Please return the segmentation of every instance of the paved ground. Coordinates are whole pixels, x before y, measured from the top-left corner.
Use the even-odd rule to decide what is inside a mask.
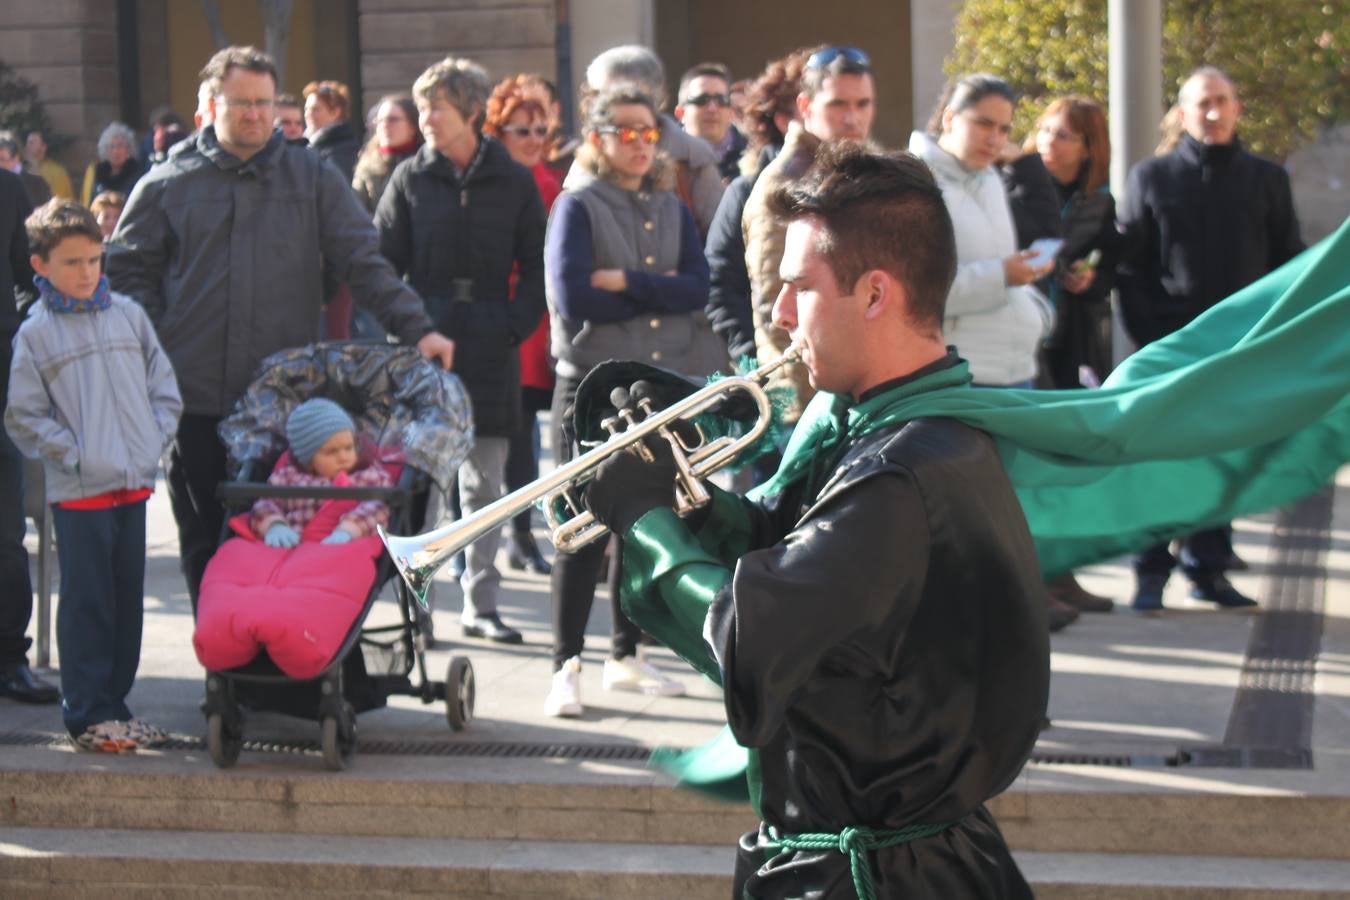
[[[1251,635],[1263,616],[1221,612],[1187,599],[1185,580],[1177,576],[1167,588],[1168,613],[1152,619],[1121,609],[1106,615],[1088,615],[1053,639],[1052,728],[1044,733],[1037,751],[1045,754],[1136,755],[1136,763],[1171,756],[1184,746],[1225,744]],[[657,663],[689,684],[688,697],[659,699],[602,691],[599,665],[608,647],[609,604],[602,586],[592,613],[583,679],[584,717],[573,721],[545,718],[541,706],[549,681],[549,604],[547,579],[504,570],[503,616],[527,636],[523,647],[501,647],[481,641],[455,641],[427,654],[431,670],[442,679],[451,652],[470,656],[478,677],[477,719],[456,740],[692,746],[716,734],[723,722],[719,693],[665,650],[656,651]],[[204,674],[191,649],[191,611],[178,566],[175,529],[162,488],[150,503],[145,635],[140,675],[130,701],[136,713],[181,735],[200,736],[205,732],[199,705]],[[1274,735],[1276,743],[1309,745],[1320,781],[1350,772],[1350,471],[1340,478],[1325,565],[1325,594],[1310,735]],[[412,698],[393,698],[388,708],[361,715],[358,725],[362,739],[447,739],[449,735],[442,705],[425,706]],[[1277,518],[1275,513],[1237,522],[1236,544],[1252,570],[1234,576],[1238,588],[1266,602],[1280,577],[1298,573],[1270,558]],[[1220,770],[1153,769],[1158,783],[1237,784],[1277,784],[1292,777],[1303,786],[1311,772]],[[59,733],[62,727],[56,707],[28,707],[0,700],[0,732],[15,734]],[[249,719],[247,739],[317,738],[316,725],[272,714]],[[1080,578],[1088,588],[1128,602],[1133,580],[1121,561],[1085,569]],[[459,587],[445,580],[436,617],[438,635],[458,638]],[[397,607],[386,599],[377,603],[370,622],[394,621]],[[391,757],[357,756],[363,772],[393,763]],[[1055,781],[1071,785],[1075,779],[1068,767],[1056,767]],[[1122,786],[1142,776],[1137,770],[1119,775]],[[53,666],[59,668],[59,653],[52,647]]]

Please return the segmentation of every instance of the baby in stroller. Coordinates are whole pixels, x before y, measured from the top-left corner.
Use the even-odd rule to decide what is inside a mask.
[[[388,487],[394,483],[390,472],[379,460],[377,450],[370,441],[359,434],[349,414],[333,401],[323,398],[312,398],[301,403],[286,420],[286,433],[290,447],[289,456],[284,456],[267,481],[273,485],[317,487],[327,486]],[[282,549],[292,548],[300,544],[302,530],[315,520],[325,501],[305,498],[263,498],[254,503],[249,526],[269,546]],[[380,500],[366,500],[339,516],[336,526],[320,540],[325,544],[344,543],[376,533],[376,526],[388,526],[389,506]]]
[[[273,711],[320,721],[325,764],[340,769],[354,745],[355,713],[383,706],[390,694],[410,694],[427,703],[444,700],[451,728],[462,728],[473,712],[473,667],[466,658],[452,655],[444,683],[427,678],[422,632],[415,603],[390,562],[374,526],[382,524],[398,533],[416,533],[430,484],[446,487],[471,446],[473,432],[469,400],[457,378],[423,361],[414,348],[376,344],[321,344],[279,352],[263,361],[259,375],[219,430],[237,475],[219,489],[226,506],[239,511],[206,570],[195,612],[194,648],[207,673],[204,710],[212,759],[219,765],[232,765],[242,744],[245,711]],[[399,616],[398,623],[371,625],[365,621],[383,586],[392,584]],[[372,670],[364,659],[380,660]]]

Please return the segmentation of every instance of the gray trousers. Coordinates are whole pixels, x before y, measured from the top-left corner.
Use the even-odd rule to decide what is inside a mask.
[[[467,459],[458,471],[459,496],[463,513],[466,517],[502,497],[505,490],[505,471],[509,442],[507,437],[478,437]],[[500,544],[501,530],[495,529],[467,547],[465,570],[460,582],[464,597],[463,615],[465,619],[496,612],[501,576],[495,564],[495,558]]]

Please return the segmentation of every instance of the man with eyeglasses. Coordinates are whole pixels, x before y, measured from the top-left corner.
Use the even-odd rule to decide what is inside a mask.
[[[789,343],[789,334],[775,323],[772,310],[783,284],[779,275],[787,224],[770,209],[769,200],[778,190],[796,181],[811,167],[822,147],[848,141],[867,142],[874,117],[874,81],[868,55],[856,47],[828,46],[814,51],[806,62],[797,99],[797,118],[788,127],[781,152],[761,173],[747,201],[742,218],[758,362],[762,365],[780,357]],[[782,389],[790,401],[785,420],[795,422],[815,392],[809,382],[807,368],[799,363],[783,369],[771,384]]]
[[[183,569],[194,603],[206,564],[214,552],[225,515],[215,488],[226,476],[226,451],[215,429],[246,389],[264,356],[318,340],[325,266],[350,287],[357,302],[370,310],[392,334],[448,368],[454,360],[454,343],[435,331],[416,292],[401,282],[381,254],[371,221],[339,173],[306,148],[292,145],[273,126],[277,71],[271,57],[253,47],[227,47],[213,56],[202,72],[210,123],[138,182],[107,246],[107,273],[113,288],[143,304],[174,367],[185,406],[167,466],[170,499],[178,526]]]
[[[278,95],[275,100],[273,124],[275,128],[279,129],[288,141],[295,143],[306,144],[305,131],[306,126],[303,105],[293,94],[285,93]]]
[[[702,63],[686,71],[682,77],[679,90],[679,102],[674,111],[687,133],[706,140],[713,148],[718,158],[718,169],[725,183],[739,175],[739,159],[748,142],[733,122],[734,112],[731,105],[730,90],[731,77],[728,68],[718,63]]]

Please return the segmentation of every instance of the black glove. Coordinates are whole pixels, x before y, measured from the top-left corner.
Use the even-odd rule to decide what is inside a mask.
[[[656,459],[650,462],[643,461],[635,452],[627,450],[614,454],[599,466],[594,477],[586,487],[584,502],[596,519],[617,535],[622,536],[649,510],[660,507],[673,508],[677,470],[670,446],[664,439],[657,437],[648,440],[647,445]]]

